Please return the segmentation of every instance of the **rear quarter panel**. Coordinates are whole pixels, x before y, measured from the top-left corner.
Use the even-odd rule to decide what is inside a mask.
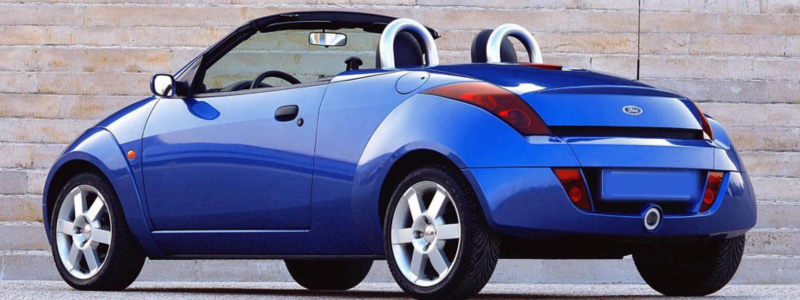
[[[352,208],[357,228],[370,248],[377,253],[383,253],[379,201],[381,186],[392,165],[406,153],[422,149],[435,151],[447,157],[460,168],[466,168],[558,166],[576,166],[578,163],[567,144],[557,138],[547,137],[524,137],[495,116],[475,106],[458,101],[430,95],[418,94],[405,101],[389,114],[372,136],[357,165],[352,192]],[[480,191],[476,190],[484,212],[490,222],[488,206]]]
[[[357,171],[362,153],[376,130],[394,109],[415,93],[430,87],[454,80],[453,78],[438,76],[429,78],[423,86],[408,94],[397,93],[396,82],[408,72],[400,71],[370,76],[357,79],[331,82],[328,87],[320,108],[314,166],[315,170],[312,191],[312,239],[324,247],[325,254],[371,254],[382,253],[382,250],[368,248],[363,242],[360,235],[354,232],[358,216],[353,215],[355,208],[351,206],[352,191],[358,189],[354,183],[364,179],[357,178]],[[377,208],[377,197],[374,202]]]

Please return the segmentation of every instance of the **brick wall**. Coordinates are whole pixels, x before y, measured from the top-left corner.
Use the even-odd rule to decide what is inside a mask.
[[[40,196],[47,169],[63,148],[83,130],[110,113],[147,95],[149,77],[156,72],[174,72],[199,52],[248,19],[295,10],[352,10],[413,18],[440,31],[443,37],[437,41],[443,63],[468,62],[470,41],[478,31],[508,22],[519,23],[533,32],[542,46],[546,62],[599,70],[678,91],[699,102],[702,109],[725,124],[734,139],[752,177],[759,200],[759,225],[750,236],[745,265],[736,282],[800,283],[798,256],[800,252],[800,116],[800,0],[545,0],[507,1],[493,0],[311,0],[289,1],[263,0],[41,0],[32,2],[0,0],[0,261],[0,278],[55,278],[41,229]],[[497,281],[604,282],[595,274],[569,272],[569,263],[525,262],[552,275],[518,277],[514,267],[501,264]],[[623,282],[639,282],[628,260],[599,266]],[[144,278],[165,279],[164,275],[152,270]],[[205,267],[192,264],[200,273],[214,264]],[[237,272],[244,279],[265,279],[255,275],[248,277]],[[230,278],[231,274],[204,279]]]

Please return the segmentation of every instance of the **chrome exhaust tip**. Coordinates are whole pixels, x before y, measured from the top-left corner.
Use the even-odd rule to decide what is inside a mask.
[[[644,226],[646,230],[651,232],[657,230],[661,224],[663,217],[661,210],[658,206],[651,206],[645,211],[643,219]]]

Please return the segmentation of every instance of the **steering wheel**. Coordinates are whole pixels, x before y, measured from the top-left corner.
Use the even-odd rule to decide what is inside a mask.
[[[264,79],[272,77],[279,78],[285,80],[293,85],[302,83],[298,79],[287,73],[279,71],[271,70],[273,71],[268,71],[261,74],[251,83],[251,89],[255,89],[261,87],[259,85]]]

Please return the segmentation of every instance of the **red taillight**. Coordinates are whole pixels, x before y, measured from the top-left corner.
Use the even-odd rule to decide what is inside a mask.
[[[591,210],[591,204],[588,192],[587,191],[586,186],[579,169],[571,168],[563,168],[561,169],[553,169],[555,174],[561,183],[571,202],[577,207],[584,210],[589,211]]]
[[[712,140],[713,140],[713,132],[709,123],[707,119],[700,109],[699,108],[694,102],[691,103],[694,104],[694,105],[699,116],[701,124],[705,137],[705,139]]]
[[[700,209],[700,212],[704,212],[711,208],[711,207],[715,202],[718,197],[724,175],[724,173],[720,172],[709,172],[707,178],[706,188],[705,188]]]
[[[545,64],[538,63],[540,64],[534,63],[519,63],[519,65],[527,66],[532,67],[543,69],[552,70],[559,70],[559,71],[563,69],[563,65]]]
[[[451,84],[438,87],[428,90],[422,93],[440,96],[469,103],[485,109],[501,119],[510,125],[523,135],[549,135],[550,132],[546,125],[531,107],[515,94],[491,84],[483,82],[465,82]]]

